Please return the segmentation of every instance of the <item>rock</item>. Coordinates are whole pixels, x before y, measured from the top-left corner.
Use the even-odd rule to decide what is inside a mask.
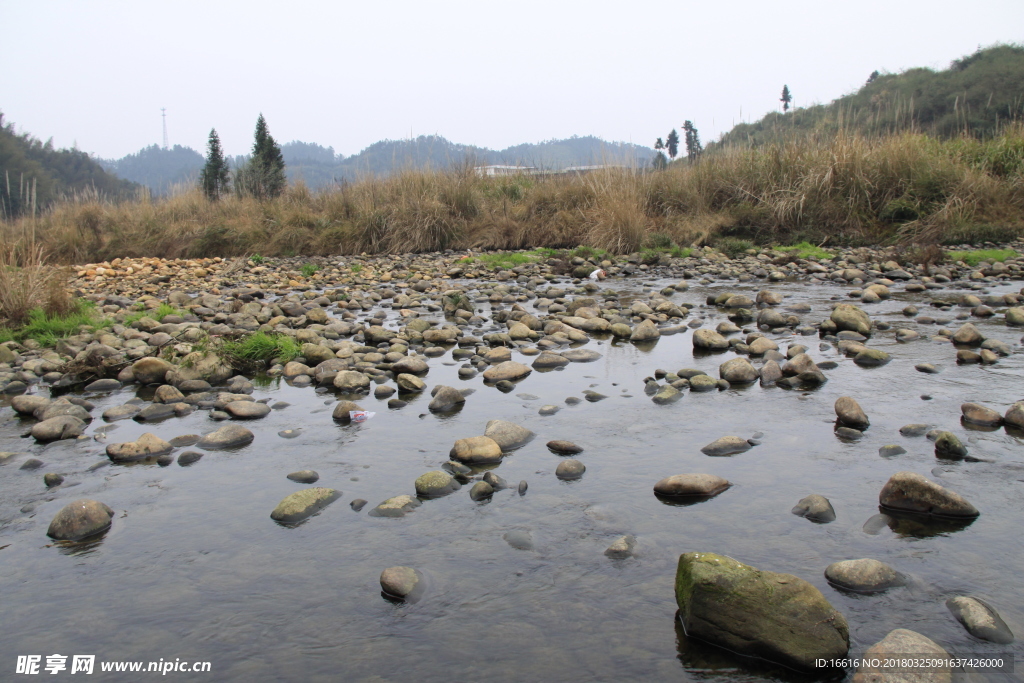
[[[751,364],[749,360],[743,357],[738,357],[721,364],[719,369],[721,378],[726,380],[731,384],[745,384],[754,382],[759,378],[759,374],[756,368]]]
[[[57,540],[78,541],[104,532],[110,527],[114,512],[109,506],[94,500],[80,499],[72,502],[63,507],[52,520],[47,531],[47,535]]]
[[[251,401],[232,401],[225,406],[225,410],[233,417],[237,419],[258,419],[263,417],[270,413],[271,409],[267,404]]]
[[[135,380],[141,384],[163,383],[168,372],[175,368],[173,365],[162,359],[154,357],[145,357],[134,362],[131,367]]]
[[[797,504],[791,511],[794,514],[805,518],[817,523],[828,523],[836,520],[836,515],[832,506],[829,500],[823,496],[816,494],[812,494],[800,500]]]
[[[333,385],[344,393],[359,393],[368,389],[370,382],[370,378],[360,372],[354,371],[340,371],[334,376]]]
[[[143,433],[135,442],[129,442],[110,444],[106,447],[106,453],[112,462],[131,462],[170,453],[173,449],[171,444],[151,433]]]
[[[426,388],[426,385],[424,381],[415,375],[409,374],[399,374],[396,379],[396,383],[401,391],[413,393],[423,392]]]
[[[935,455],[940,458],[955,459],[961,459],[965,457],[968,451],[958,437],[952,433],[947,431],[940,432],[935,440]]]
[[[29,458],[18,468],[21,470],[29,470],[29,471],[38,469],[44,465],[43,461],[35,458]]]
[[[915,369],[920,372],[928,374],[936,374],[940,371],[937,367],[930,363],[921,363],[916,365],[915,364]]]
[[[875,367],[887,364],[891,359],[891,355],[878,349],[869,348],[865,347],[856,354],[853,361],[858,365],[865,367]]]
[[[828,566],[825,570],[825,576],[829,583],[847,590],[866,593],[882,591],[900,583],[900,578],[898,574],[891,566],[874,559],[858,559],[836,562]]]
[[[759,337],[749,344],[748,353],[752,356],[764,356],[767,352],[779,350],[778,344],[766,337]]]
[[[488,471],[483,476],[482,480],[492,486],[495,491],[503,490],[509,487],[506,481],[492,471]]]
[[[413,568],[405,566],[398,566],[385,569],[381,574],[379,580],[382,591],[390,597],[402,600],[411,599],[418,593],[422,585],[421,575]]]
[[[369,512],[369,516],[380,517],[389,517],[394,518],[403,517],[413,509],[422,505],[419,501],[408,495],[400,495],[387,499]]]
[[[863,436],[863,432],[857,429],[843,426],[838,426],[835,430],[835,434],[842,439],[854,441],[860,440]]]
[[[900,428],[901,435],[908,437],[915,437],[924,435],[929,430],[929,425],[918,423],[905,425]]]
[[[725,556],[709,553],[690,552],[680,556],[674,589],[682,623],[688,635],[743,655],[758,657],[802,671],[813,671],[816,658],[843,658],[849,650],[849,632],[845,617],[831,606],[817,588],[797,576],[759,570]]]
[[[51,405],[51,399],[41,396],[33,394],[26,394],[17,396],[11,398],[11,406],[19,415],[34,415],[38,409],[41,415],[43,410]]]
[[[764,386],[769,386],[775,383],[784,376],[779,363],[774,360],[768,360],[762,367],[759,373],[760,383]]]
[[[555,474],[559,479],[566,480],[570,480],[579,479],[584,473],[586,469],[582,462],[574,459],[568,459],[560,462],[556,468]]]
[[[183,416],[192,412],[193,407],[185,403],[180,402],[168,404],[152,403],[142,408],[133,418],[136,422],[157,422],[175,416]]]
[[[829,319],[836,325],[837,330],[849,330],[867,336],[871,334],[871,321],[868,314],[855,305],[849,304],[839,304],[832,312]]]
[[[544,351],[538,355],[532,364],[533,367],[539,369],[547,369],[561,367],[568,365],[570,361],[559,354],[548,351]]]
[[[869,419],[856,400],[851,397],[844,396],[837,399],[834,407],[839,422],[848,427],[863,431],[869,427],[870,423]]]
[[[564,358],[572,362],[592,362],[601,358],[602,354],[596,351],[585,349],[570,349],[560,353],[560,355]]]
[[[979,598],[963,596],[957,596],[946,601],[946,606],[957,620],[961,623],[972,636],[984,640],[1000,644],[1008,644],[1014,641],[1013,633],[1001,618],[995,608]]]
[[[1005,314],[1005,319],[1007,324],[1013,326],[1024,326],[1024,307],[1015,307],[1011,308],[1008,308]]]
[[[951,339],[952,343],[959,345],[965,345],[976,346],[981,344],[986,339],[972,323],[965,323],[952,335]]]
[[[47,488],[51,488],[59,485],[64,482],[64,477],[62,475],[54,473],[46,473],[43,478],[44,484]]]
[[[403,374],[422,375],[427,373],[429,369],[428,363],[421,358],[416,356],[410,356],[393,364],[391,370],[396,375]]]
[[[710,456],[725,456],[745,452],[751,448],[751,444],[745,439],[735,436],[724,436],[707,445],[701,449],[701,452]]]
[[[312,470],[300,470],[286,475],[287,479],[300,483],[307,484],[315,483],[319,478],[319,474]]]
[[[283,525],[295,525],[305,520],[338,499],[342,494],[338,491],[333,489],[321,487],[312,487],[295,492],[284,498],[271,513],[271,518]]]
[[[64,415],[47,419],[32,426],[30,434],[38,441],[45,442],[76,438],[82,434],[86,426],[84,421],[76,417],[68,415]]]
[[[445,495],[461,487],[458,481],[453,478],[448,472],[441,470],[437,470],[423,474],[416,479],[414,484],[417,495],[424,497],[435,497]]]
[[[651,399],[655,404],[662,405],[667,405],[673,403],[682,397],[682,394],[678,389],[671,385],[665,385],[660,387]]]
[[[452,387],[442,385],[438,385],[431,401],[428,407],[431,412],[448,412],[465,403],[465,396],[459,391]]]
[[[84,422],[92,421],[92,417],[84,407],[70,402],[65,399],[59,399],[42,408],[37,409],[34,414],[37,419],[44,421],[55,417],[66,416],[72,416]]]
[[[1003,419],[1007,426],[1015,427],[1020,429],[1024,429],[1024,401],[1020,401],[1014,403],[1007,411]]]
[[[718,381],[708,375],[703,374],[697,375],[689,379],[690,385],[690,390],[693,392],[706,392],[718,389]]]
[[[175,403],[183,401],[185,397],[181,391],[175,387],[170,385],[160,385],[154,393],[153,402],[158,403]]]
[[[570,441],[562,440],[553,440],[546,444],[547,448],[553,452],[560,455],[573,455],[583,452],[583,448]]]
[[[655,324],[650,320],[644,320],[632,330],[630,337],[630,342],[644,342],[658,339],[661,335]]]
[[[958,518],[975,518],[980,514],[975,507],[960,495],[948,490],[918,474],[905,470],[892,475],[880,491],[879,503],[883,508]]]
[[[532,550],[534,547],[532,536],[529,531],[521,530],[512,530],[503,534],[503,539],[513,548],[521,550]]]
[[[104,420],[110,422],[134,417],[142,410],[142,406],[135,404],[127,404],[119,406],[114,406],[106,410],[101,414]]]
[[[502,420],[490,420],[485,427],[484,436],[488,437],[498,444],[502,451],[509,451],[523,446],[535,437],[535,433],[528,429],[514,423]]]
[[[183,467],[188,466],[200,460],[203,456],[203,454],[195,451],[185,451],[178,456],[177,461],[178,465]]]
[[[350,502],[350,508],[358,513],[366,505],[368,501],[364,499],[358,498]]]
[[[500,462],[502,457],[501,447],[492,439],[486,436],[478,436],[456,440],[449,457],[459,462],[470,464],[484,464]]]
[[[482,481],[477,481],[471,488],[469,493],[471,500],[478,501],[488,499],[494,494],[494,488],[488,482]]]
[[[879,448],[879,455],[882,457],[893,457],[907,453],[906,449],[899,445],[893,444],[891,445],[884,445]]]
[[[197,444],[198,447],[207,450],[223,449],[247,445],[254,440],[254,436],[251,431],[237,424],[228,424],[202,437]]]
[[[714,350],[725,350],[729,348],[729,343],[727,339],[715,331],[710,329],[703,328],[695,331],[693,335],[692,344],[695,349]]]
[[[350,413],[356,411],[361,411],[364,409],[354,402],[346,400],[340,400],[335,405],[332,412],[332,419],[343,424],[348,424],[352,421]]]
[[[661,480],[654,485],[655,494],[668,497],[691,497],[696,496],[705,497],[714,496],[730,487],[731,482],[715,475],[705,474],[682,474],[668,477]]]
[[[483,372],[483,376],[486,381],[493,383],[504,380],[511,381],[525,377],[532,372],[531,368],[515,361],[505,361],[489,368]]]
[[[614,559],[624,559],[631,556],[636,545],[636,540],[634,536],[630,535],[626,535],[618,538],[604,551],[605,556]]]
[[[961,408],[964,422],[975,424],[994,427],[1000,425],[1004,418],[996,411],[975,403],[962,403]]]
[[[951,671],[947,668],[914,671],[902,667],[894,668],[887,668],[883,665],[888,660],[904,657],[921,658],[948,658],[949,654],[935,642],[916,632],[905,629],[894,629],[882,640],[868,648],[860,660],[862,662],[852,679],[852,683],[948,683],[952,681]]]

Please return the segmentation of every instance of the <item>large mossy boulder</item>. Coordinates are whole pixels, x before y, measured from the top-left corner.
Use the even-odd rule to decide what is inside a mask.
[[[803,671],[813,670],[817,658],[843,658],[849,650],[849,630],[846,620],[813,585],[793,575],[759,570],[728,557],[712,553],[692,552],[680,556],[676,574],[675,589],[680,618],[688,636],[709,642],[743,655],[757,657]]]
[[[831,314],[830,319],[836,326],[839,331],[848,330],[867,336],[871,334],[871,320],[867,313],[855,305],[842,303],[835,307]]]

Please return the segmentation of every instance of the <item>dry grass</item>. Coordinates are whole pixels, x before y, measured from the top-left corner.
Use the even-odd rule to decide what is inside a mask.
[[[47,314],[65,315],[75,307],[66,287],[68,276],[66,269],[48,265],[44,248],[28,236],[13,241],[0,243],[0,326],[11,327],[22,325],[29,317],[31,311],[42,308]]]
[[[480,178],[467,168],[447,172],[407,171],[383,178],[370,177],[328,192],[312,193],[300,183],[275,200],[229,197],[209,203],[198,189],[187,189],[166,199],[107,203],[86,196],[54,206],[32,224],[42,245],[53,258],[64,263],[96,262],[126,256],[236,256],[254,252],[268,256],[425,252],[453,248],[520,249],[534,247],[566,248],[584,244],[618,253],[638,251],[651,234],[664,234],[680,245],[700,244],[729,236],[764,243],[826,242],[830,245],[878,243],[927,243],[1003,239],[1020,235],[1024,210],[1024,129],[1017,125],[991,141],[940,141],[920,135],[904,134],[872,139],[844,133],[755,148],[721,148],[693,167],[681,162],[660,173],[612,169],[582,176]],[[27,221],[0,224],[6,242],[27,230]]]

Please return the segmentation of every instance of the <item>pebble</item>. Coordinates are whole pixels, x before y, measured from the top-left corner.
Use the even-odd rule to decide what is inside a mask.
[[[751,444],[746,440],[736,436],[724,436],[705,446],[700,451],[706,455],[713,456],[725,456],[745,452],[751,448]]]
[[[833,563],[825,569],[825,576],[829,583],[847,590],[866,593],[883,591],[900,583],[900,576],[892,567],[877,560],[867,559],[847,560]]]
[[[570,441],[562,440],[552,440],[546,444],[548,449],[557,454],[564,455],[571,455],[583,452],[583,448]]]
[[[302,470],[293,472],[286,475],[287,479],[300,483],[307,484],[312,484],[319,480],[319,474],[312,470]]]

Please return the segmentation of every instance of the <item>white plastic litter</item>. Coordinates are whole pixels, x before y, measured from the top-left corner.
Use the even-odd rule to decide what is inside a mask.
[[[596,281],[606,278],[606,273],[601,269],[596,269],[589,275],[589,279]]]
[[[374,417],[376,414],[375,412],[367,411],[350,411],[350,418],[352,422],[359,423],[364,422]]]

